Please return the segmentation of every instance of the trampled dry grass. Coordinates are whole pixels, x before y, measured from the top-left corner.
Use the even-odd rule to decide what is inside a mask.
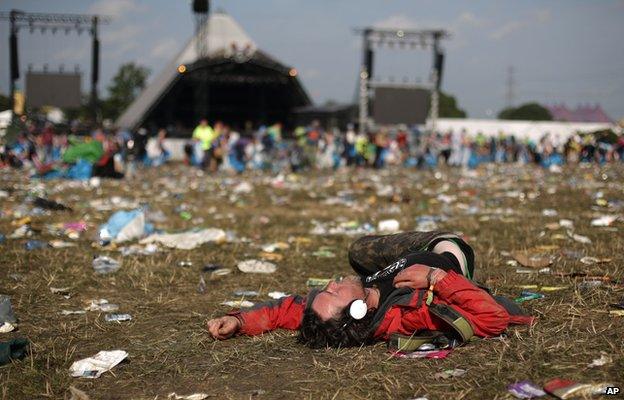
[[[291,177],[282,185],[267,175],[205,177],[181,165],[142,172],[140,179],[129,182],[104,181],[100,189],[57,181],[43,182],[47,197],[75,208],[72,212],[56,211],[32,217],[33,239],[47,240],[60,239],[48,232],[46,224],[84,219],[90,227],[73,248],[25,250],[25,239],[7,239],[0,247],[0,293],[10,295],[19,322],[18,331],[0,335],[0,341],[23,335],[32,341],[31,356],[0,368],[0,399],[69,398],[70,384],[82,390],[93,399],[165,399],[170,392],[181,394],[204,392],[215,398],[302,399],[406,399],[425,395],[430,399],[508,399],[507,384],[530,378],[539,385],[556,376],[586,382],[610,382],[624,387],[624,317],[609,315],[610,305],[624,298],[623,286],[608,282],[595,289],[581,289],[582,278],[517,273],[502,251],[527,250],[555,255],[552,272],[580,272],[624,280],[624,221],[617,221],[610,227],[590,227],[590,219],[605,214],[624,215],[624,169],[620,166],[567,168],[561,175],[530,167],[488,167],[464,175],[458,170],[424,171],[394,170],[304,174]],[[397,218],[404,230],[414,229],[422,215],[447,216],[438,227],[463,233],[477,254],[477,279],[513,298],[521,292],[520,285],[563,286],[561,290],[545,293],[547,298],[523,303],[540,321],[533,327],[511,327],[505,340],[479,340],[457,349],[445,360],[408,360],[391,358],[383,343],[359,349],[311,350],[296,344],[294,332],[279,331],[253,338],[243,337],[214,343],[204,331],[204,321],[230,310],[220,302],[237,299],[232,292],[241,289],[261,291],[252,301],[265,301],[270,290],[304,294],[308,277],[326,278],[350,273],[345,250],[355,236],[311,234],[313,222],[356,221],[376,225],[379,220]],[[170,232],[197,227],[216,227],[236,232],[237,242],[206,245],[190,251],[168,250],[152,255],[121,256],[117,251],[93,245],[97,229],[114,211],[98,211],[89,202],[114,196],[149,204],[151,211],[162,211],[168,219],[155,225]],[[0,189],[11,193],[1,201],[0,232],[9,235],[21,204],[26,204],[27,193],[36,193],[38,184],[15,172],[0,171]],[[115,348],[128,351],[128,360],[94,380],[70,378],[68,370],[73,361]],[[277,272],[270,275],[243,274],[234,267],[239,260],[261,257],[259,245],[290,239],[290,249],[282,250]],[[64,317],[59,311],[82,309],[90,299],[106,298],[134,317],[131,322],[107,323],[99,312]],[[119,272],[102,276],[94,274],[90,260],[103,253],[123,262]],[[215,278],[206,273],[207,288],[204,294],[196,292],[202,267],[210,262],[232,269],[232,274]],[[581,244],[552,224],[562,219],[573,220],[575,233],[589,237],[593,244]],[[435,381],[433,374],[456,367],[469,371],[461,377]],[[597,369],[586,366],[604,350],[614,361]],[[245,180],[254,186],[250,194],[235,194],[234,187]],[[607,262],[587,266],[578,260],[583,256],[611,259]],[[324,259],[311,254],[325,245],[337,256]],[[69,300],[50,291],[49,287],[71,287]],[[178,216],[182,203],[193,217],[187,221]],[[543,216],[543,209],[556,209],[557,216]],[[325,200],[337,197],[342,199],[329,206]],[[179,266],[180,261],[191,261],[193,266]]]

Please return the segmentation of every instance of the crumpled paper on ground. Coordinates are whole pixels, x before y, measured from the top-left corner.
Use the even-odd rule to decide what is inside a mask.
[[[185,232],[174,234],[153,234],[139,241],[141,244],[154,243],[160,243],[166,247],[187,250],[193,249],[207,242],[216,242],[221,243],[227,241],[227,235],[224,230],[215,228],[209,228],[201,230]]]
[[[241,261],[237,264],[237,268],[241,271],[245,273],[261,273],[268,274],[276,272],[277,266],[270,262],[250,259],[250,260]]]
[[[128,356],[128,352],[121,350],[115,350],[111,351],[101,351],[94,356],[74,362],[70,368],[71,377],[98,378],[103,373],[110,370],[122,361]]]

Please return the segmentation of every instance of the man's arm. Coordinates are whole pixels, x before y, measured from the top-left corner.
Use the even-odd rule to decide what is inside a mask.
[[[217,339],[224,339],[236,333],[239,333],[252,336],[268,331],[281,328],[294,330],[299,328],[305,307],[305,298],[301,296],[295,295],[285,297],[280,299],[259,304],[248,310],[242,311],[235,311],[227,314],[227,316],[208,321],[207,327],[212,336]],[[226,329],[224,334],[220,329]]]
[[[434,297],[434,302],[440,302],[448,304],[461,314],[471,323],[476,335],[484,337],[500,335],[506,329],[510,321],[510,317],[507,311],[495,301],[495,299],[486,292],[476,286],[463,276],[451,271],[435,285],[434,290],[437,300]]]
[[[437,270],[433,275],[429,275],[430,268],[423,265],[414,265],[396,275],[394,283],[396,287],[407,287],[415,289],[426,289],[430,283],[434,283],[433,291],[434,295],[432,302],[446,304],[453,308],[469,321],[476,335],[484,337],[498,335],[506,329],[510,322],[510,317],[506,310],[501,306],[487,293],[473,284],[467,279],[453,271],[445,272]],[[386,315],[375,336],[386,337],[393,333],[410,334],[419,329],[438,330],[445,330],[449,328],[445,322],[430,313],[427,306],[416,307],[418,298],[416,295],[409,307],[393,307]]]

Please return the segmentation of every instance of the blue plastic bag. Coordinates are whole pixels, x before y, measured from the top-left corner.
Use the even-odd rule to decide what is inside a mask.
[[[123,241],[135,239],[141,237],[154,231],[153,226],[145,221],[145,215],[143,210],[137,209],[139,210],[125,211],[118,211],[113,214],[106,223],[100,226],[99,233],[100,240],[105,242],[112,241]]]
[[[70,179],[83,180],[87,180],[91,178],[92,172],[92,164],[85,160],[79,159],[73,166],[68,169],[65,175],[66,178]]]

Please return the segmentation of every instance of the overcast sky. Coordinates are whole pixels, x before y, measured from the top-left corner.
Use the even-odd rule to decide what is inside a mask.
[[[611,118],[624,118],[624,0],[581,1],[577,0],[534,1],[498,0],[481,1],[415,0],[212,0],[212,8],[226,11],[237,20],[259,46],[283,62],[298,69],[305,87],[316,103],[322,103],[330,99],[342,102],[353,101],[362,42],[351,29],[371,25],[408,28],[444,28],[452,31],[452,38],[444,42],[446,57],[443,90],[455,95],[471,117],[487,117],[504,107],[508,68],[513,65],[515,104],[533,100],[544,103],[601,103]],[[189,0],[3,0],[0,4],[1,12],[14,8],[35,12],[95,13],[112,16],[113,22],[101,29],[102,53],[100,93],[106,96],[106,87],[120,64],[131,61],[150,67],[154,76],[194,32]],[[50,69],[57,69],[60,63],[70,70],[78,63],[88,79],[90,56],[89,35],[43,35],[22,30],[20,34],[20,63],[24,71],[30,63],[37,70],[47,61]],[[378,51],[375,75],[382,80],[425,82],[431,61],[431,52],[422,50],[406,51],[386,49]],[[4,20],[0,27],[0,92],[8,91],[8,23]]]

